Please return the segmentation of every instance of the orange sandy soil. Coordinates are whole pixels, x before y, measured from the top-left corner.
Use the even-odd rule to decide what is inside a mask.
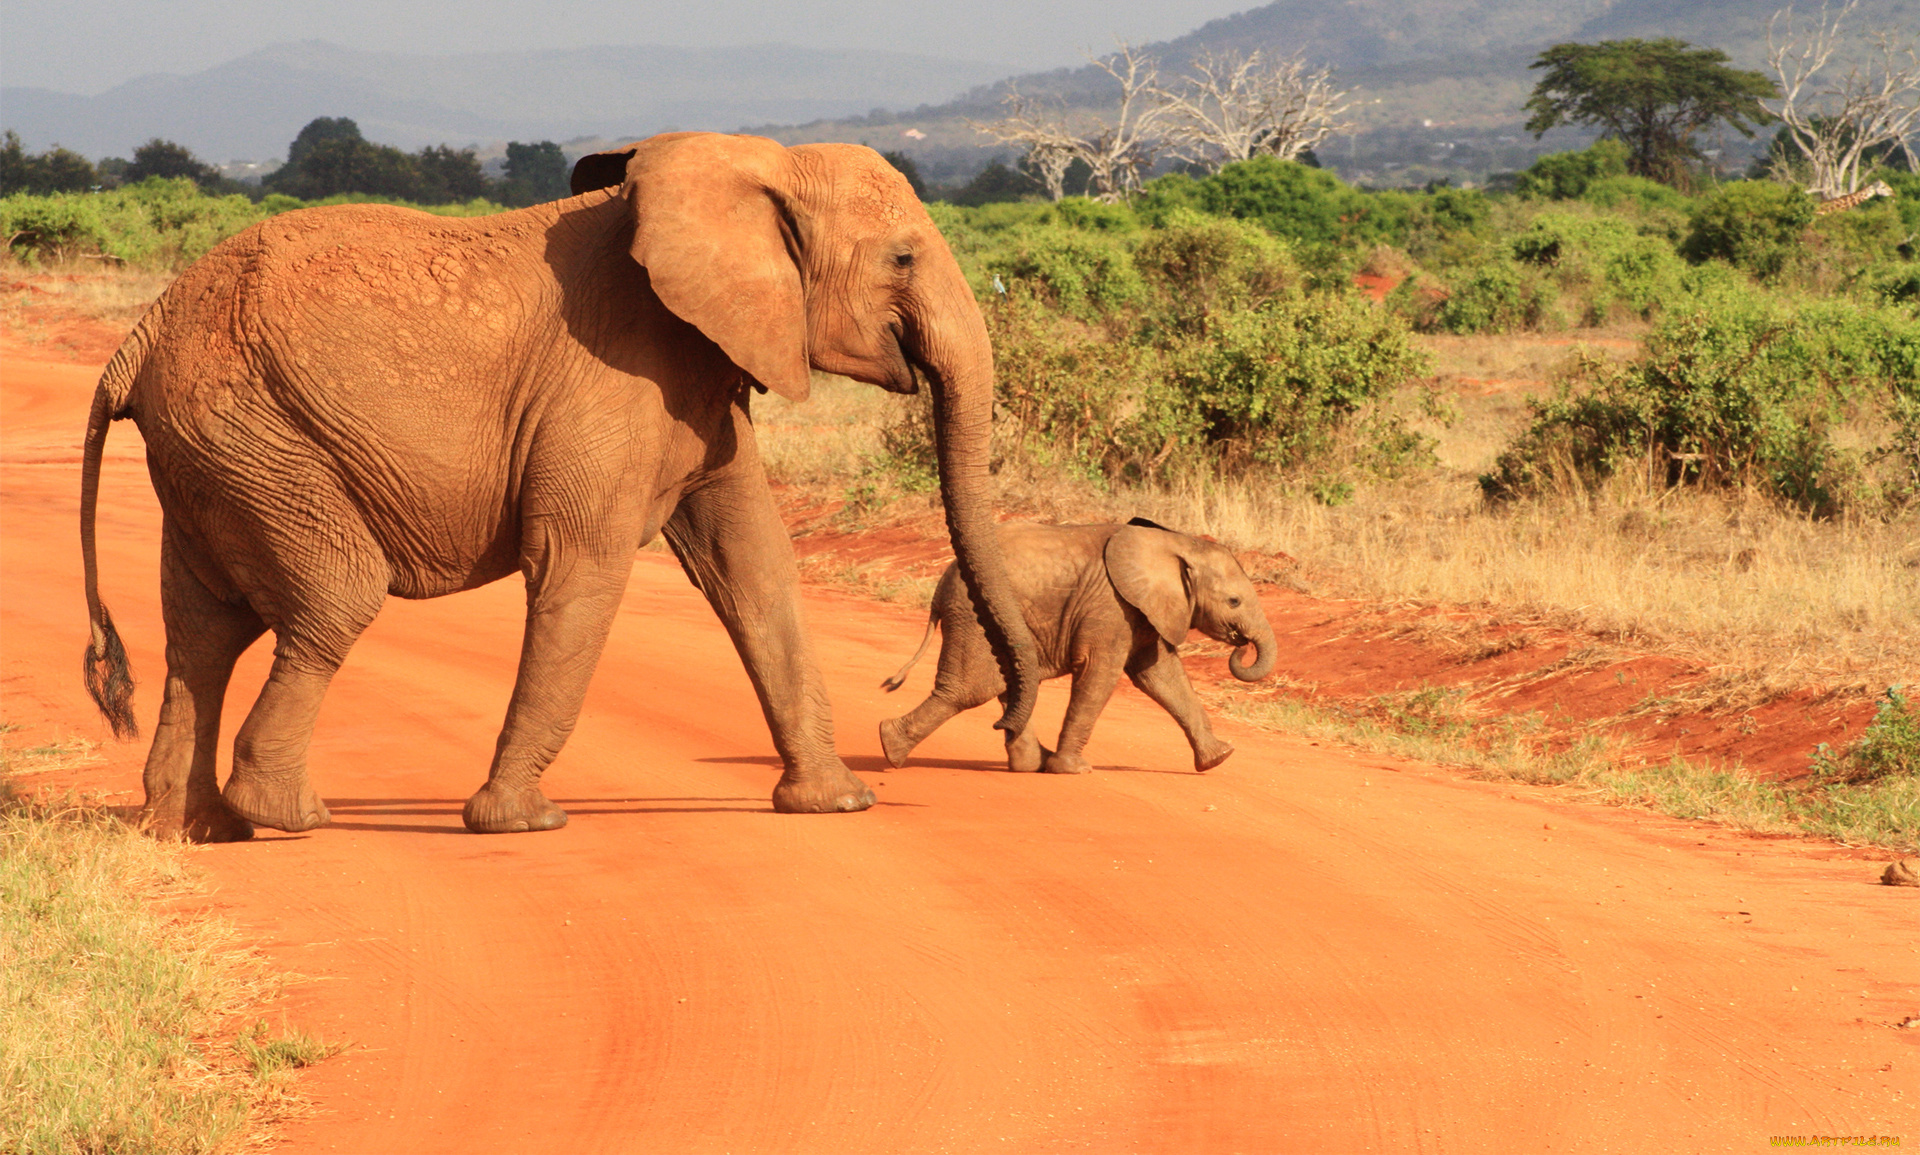
[[[244,927],[281,967],[312,977],[285,1000],[288,1021],[351,1047],[303,1079],[317,1113],[284,1129],[283,1149],[299,1152],[1755,1151],[1779,1134],[1920,1136],[1920,1032],[1893,1026],[1920,1010],[1920,891],[1878,886],[1875,856],[1808,840],[1756,840],[1635,810],[1583,805],[1418,764],[1220,723],[1239,753],[1199,776],[1173,723],[1129,688],[1114,699],[1087,751],[1098,772],[1073,778],[1007,775],[985,710],[954,720],[899,771],[883,771],[874,726],[925,692],[927,664],[898,696],[876,689],[918,639],[922,613],[813,587],[804,595],[837,711],[841,751],[882,798],[861,816],[780,816],[767,806],[777,763],[746,678],[714,617],[665,554],[642,554],[578,728],[546,784],[573,820],[561,833],[482,838],[461,829],[460,803],[481,781],[514,672],[524,600],[514,581],[424,604],[392,601],[338,677],[319,722],[311,770],[337,821],[327,829],[199,850],[217,912]],[[59,780],[136,803],[144,745],[112,742],[79,685],[85,630],[76,529],[79,440],[100,358],[0,342],[0,689],[19,744],[76,734],[102,741],[103,763]],[[135,704],[150,730],[164,667],[157,595],[158,514],[132,425],[110,438],[100,516],[102,583],[143,683]],[[1364,613],[1276,591],[1269,600],[1295,680],[1329,692],[1376,693],[1421,676],[1422,651]],[[1550,702],[1582,696],[1582,682],[1528,677],[1561,642],[1549,638],[1475,662]],[[265,673],[260,646],[242,662],[228,706],[229,735]],[[1065,686],[1048,685],[1040,717],[1057,726]]]

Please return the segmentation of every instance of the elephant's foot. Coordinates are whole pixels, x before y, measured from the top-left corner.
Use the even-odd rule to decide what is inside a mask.
[[[264,780],[259,776],[237,768],[226,783],[223,793],[226,806],[238,817],[254,824],[292,833],[304,832],[331,822],[330,812],[314,792],[305,774]]]
[[[1231,756],[1235,749],[1231,743],[1217,740],[1207,747],[1195,750],[1195,767],[1197,772],[1204,772],[1221,764]]]
[[[519,790],[497,790],[490,782],[470,797],[463,809],[463,822],[471,832],[487,834],[528,832],[560,829],[568,823],[566,812],[546,798],[537,786]]]
[[[1009,772],[1030,773],[1041,771],[1045,760],[1053,755],[1033,737],[1030,730],[1007,742],[1007,760]]]
[[[1066,754],[1055,752],[1047,755],[1043,761],[1041,768],[1044,773],[1059,774],[1083,774],[1091,772],[1092,767],[1083,756],[1076,754]]]
[[[829,813],[862,811],[872,806],[876,799],[870,788],[842,765],[836,770],[805,779],[797,779],[789,772],[775,787],[772,797],[773,808],[780,813]]]
[[[879,735],[883,752],[890,766],[895,767],[903,766],[908,756],[917,745],[917,741],[911,740],[904,731],[904,716],[882,721],[879,726]]]
[[[253,836],[253,825],[230,809],[217,793],[191,807],[169,807],[162,801],[159,805],[149,802],[140,812],[142,827],[153,837],[165,839],[182,839],[197,843],[224,843],[250,840]]]

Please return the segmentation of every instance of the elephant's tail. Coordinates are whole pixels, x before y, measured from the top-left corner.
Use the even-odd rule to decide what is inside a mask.
[[[901,668],[893,675],[881,683],[881,687],[884,691],[893,692],[903,685],[910,672],[927,650],[939,621],[938,605],[936,600],[936,605],[930,612],[928,622],[919,647]]]
[[[141,320],[107,366],[96,389],[83,444],[80,522],[85,594],[90,624],[90,639],[82,668],[86,688],[118,738],[137,737],[139,727],[131,706],[134,682],[130,664],[109,612],[99,597],[96,537],[96,511],[103,450],[112,420],[125,416],[132,387],[154,343],[162,314],[158,303]]]

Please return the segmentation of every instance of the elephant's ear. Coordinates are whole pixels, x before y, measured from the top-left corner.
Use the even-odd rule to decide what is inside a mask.
[[[647,269],[653,290],[669,310],[701,331],[756,382],[794,401],[807,398],[810,380],[804,289],[794,250],[799,243],[784,207],[789,164],[784,147],[766,138],[672,132],[615,151],[582,158],[574,168],[573,185],[597,187],[620,156],[625,156],[623,190],[635,216],[631,257]]]
[[[1192,619],[1191,584],[1180,535],[1158,528],[1130,524],[1117,530],[1107,543],[1104,553],[1109,580],[1120,597],[1147,618],[1158,635],[1171,646],[1178,646],[1186,639]]]
[[[570,176],[570,192],[574,196],[601,189],[619,187],[625,183],[627,166],[637,146],[629,146],[623,149],[584,155],[575,163]]]

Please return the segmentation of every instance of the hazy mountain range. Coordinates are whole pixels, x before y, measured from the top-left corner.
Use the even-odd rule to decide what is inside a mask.
[[[152,135],[178,140],[210,160],[278,158],[299,128],[315,116],[351,116],[369,139],[413,149],[428,144],[496,144],[509,140],[621,140],[672,128],[755,129],[785,140],[855,140],[914,154],[934,179],[954,179],[979,168],[994,151],[966,122],[993,116],[1009,84],[1072,104],[1102,104],[1112,83],[1090,67],[1006,78],[990,65],[874,51],[824,51],[776,45],[712,49],[627,47],[436,56],[364,52],[308,41],[272,46],[193,76],[147,76],[91,98],[17,87],[0,90],[0,124],[18,131],[31,149],[57,142],[90,156],[123,155]],[[1672,36],[1724,49],[1739,67],[1764,68],[1766,24],[1780,0],[1277,0],[1151,47],[1167,71],[1177,72],[1197,50],[1258,49],[1334,65],[1341,85],[1355,90],[1358,133],[1326,151],[1346,169],[1365,169],[1371,152],[1468,172],[1511,167],[1541,147],[1520,132],[1521,106],[1535,78],[1526,67],[1541,48],[1557,41]],[[1920,0],[1864,0],[1850,26],[1920,30]]]
[[[617,47],[436,56],[355,51],[322,41],[277,44],[192,76],[150,75],[90,97],[13,86],[0,91],[0,120],[34,150],[56,142],[88,156],[124,155],[153,135],[178,141],[210,160],[281,158],[298,129],[317,116],[349,116],[369,139],[402,147],[652,133],[670,128],[732,130],[749,123],[794,123],[938,101],[999,77],[999,69],[975,62],[872,51],[826,51],[775,45],[722,48]]]

